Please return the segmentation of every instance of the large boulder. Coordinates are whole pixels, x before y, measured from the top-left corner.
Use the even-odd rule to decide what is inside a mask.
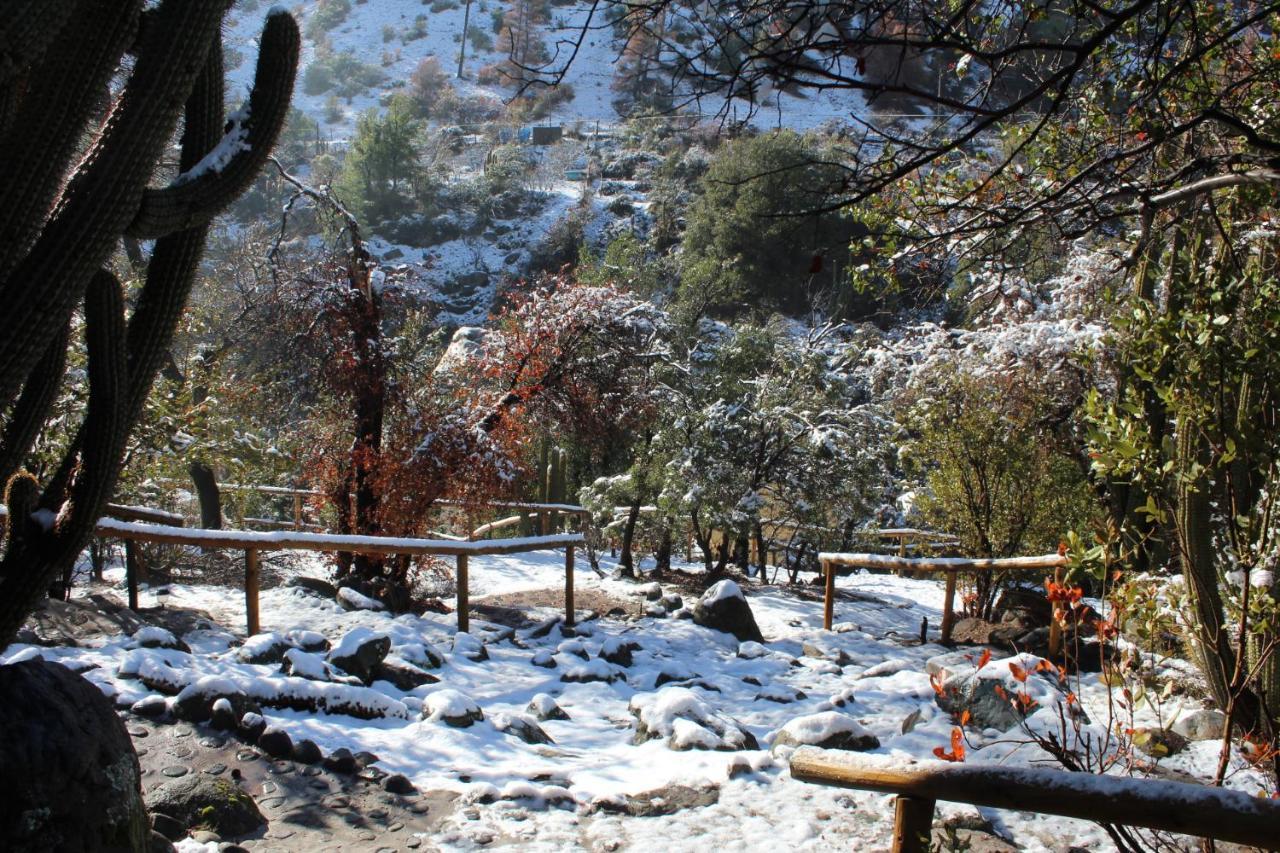
[[[993,609],[993,618],[999,623],[1014,624],[1026,629],[1049,626],[1052,616],[1052,605],[1042,590],[1025,587],[1011,587],[1002,592]]]
[[[373,680],[375,668],[385,659],[391,648],[391,639],[385,634],[376,632],[363,626],[350,630],[328,654],[328,661],[336,667],[368,684]]]
[[[988,661],[980,669],[976,665],[958,666],[954,669],[941,669],[930,678],[935,687],[937,706],[957,717],[968,712],[971,725],[977,729],[992,729],[1006,731],[1019,725],[1029,716],[1043,709],[1051,709],[1054,714],[1060,704],[1067,714],[1083,714],[1078,702],[1068,702],[1058,679],[1059,670],[1044,659],[1028,654],[1020,654],[1011,657]]]
[[[189,830],[196,826],[211,827],[222,837],[238,836],[250,833],[267,822],[251,797],[227,779],[201,773],[192,774],[161,784],[147,795],[146,802],[150,811],[171,817]]]
[[[1212,740],[1221,740],[1225,732],[1226,716],[1223,712],[1216,710],[1199,709],[1180,715],[1171,727],[1172,731],[1191,741]]]
[[[693,620],[696,624],[731,634],[741,641],[763,642],[763,637],[742,591],[734,581],[726,579],[718,582],[708,589],[695,604],[692,613]]]
[[[96,687],[64,667],[37,659],[0,667],[0,752],[0,848],[17,853],[29,851],[129,851],[147,848],[150,829],[140,787],[140,767],[129,736],[110,702]]]

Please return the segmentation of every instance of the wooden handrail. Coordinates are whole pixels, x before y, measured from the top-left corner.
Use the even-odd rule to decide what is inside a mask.
[[[125,521],[139,521],[181,527],[185,525],[185,519],[179,514],[146,507],[135,506],[112,503],[108,503],[105,510],[106,516]]]
[[[822,552],[818,556],[825,578],[824,605],[824,630],[831,630],[834,619],[835,569],[837,565],[865,568],[893,569],[911,571],[946,571],[946,580],[940,642],[950,644],[954,618],[954,603],[957,573],[961,571],[993,571],[1051,569],[1058,571],[1069,563],[1069,558],[1060,554],[1006,558],[911,558],[863,553]],[[1050,647],[1055,648],[1056,632],[1051,632]]]
[[[996,808],[1026,811],[1191,835],[1271,849],[1280,843],[1280,802],[1226,789],[1173,781],[1126,778],[1049,769],[937,762],[908,762],[898,758],[801,747],[790,757],[791,777],[801,781],[894,794],[916,806],[898,809],[899,817],[906,813],[915,825],[895,826],[895,853],[927,850],[934,802],[940,800]]]
[[[471,555],[499,555],[562,548],[566,550],[566,622],[573,625],[572,575],[574,564],[574,547],[586,541],[581,533],[485,541],[436,540],[313,533],[294,531],[258,531],[191,529],[172,526],[121,521],[113,518],[101,518],[94,531],[99,537],[124,539],[127,546],[136,541],[213,548],[237,549],[245,551],[245,583],[247,632],[251,635],[260,632],[258,601],[259,554],[264,551],[299,550],[369,554],[454,556],[456,560],[458,630],[467,631],[469,627],[468,561]],[[132,568],[128,572],[131,609],[137,609],[136,576]]]

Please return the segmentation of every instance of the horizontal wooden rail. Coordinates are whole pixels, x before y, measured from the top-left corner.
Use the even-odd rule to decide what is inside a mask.
[[[1058,571],[1069,562],[1068,557],[1057,554],[1037,556],[989,559],[979,558],[947,558],[941,557],[911,558],[863,553],[822,552],[818,555],[825,578],[824,611],[824,629],[831,630],[834,619],[835,575],[836,566],[889,569],[912,571],[946,571],[946,582],[941,630],[941,643],[950,644],[954,617],[954,603],[957,573],[963,571],[1002,571],[1048,569]],[[1051,636],[1050,647],[1055,648],[1054,637]]]
[[[1237,791],[1180,782],[1119,777],[1047,769],[936,762],[908,762],[904,759],[802,747],[791,756],[791,777],[801,781],[898,795],[898,822],[895,828],[895,853],[911,853],[928,850],[934,803],[938,800],[995,808],[1027,811],[1210,838],[1273,850],[1280,844],[1280,801],[1261,798]]]
[[[109,517],[125,521],[136,521],[183,527],[186,520],[179,514],[146,507],[135,506],[112,503],[107,503],[105,513]]]
[[[136,541],[208,548],[225,548],[245,551],[245,585],[247,630],[250,635],[259,633],[258,604],[259,555],[263,551],[301,550],[369,554],[424,556],[455,556],[457,571],[457,612],[458,631],[469,630],[469,602],[468,565],[470,555],[500,555],[562,548],[566,549],[566,622],[573,624],[572,576],[574,563],[574,548],[585,541],[582,533],[483,541],[437,540],[309,533],[296,531],[255,531],[192,529],[103,518],[96,525],[95,532],[99,537],[124,539],[127,545]],[[129,574],[131,608],[137,609],[136,578],[131,568]]]

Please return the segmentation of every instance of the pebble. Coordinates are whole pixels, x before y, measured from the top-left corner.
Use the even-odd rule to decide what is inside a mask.
[[[329,784],[324,780],[317,779],[310,782],[310,787],[317,790],[326,791],[330,790]]]
[[[171,749],[171,754],[180,759],[186,759],[191,757],[195,754],[193,749],[184,746],[180,746]]]
[[[144,738],[149,736],[149,730],[142,727],[132,727],[127,730],[129,735],[135,738]]]
[[[196,830],[191,833],[191,838],[197,842],[202,843],[219,843],[222,839],[218,834],[207,830]]]
[[[405,842],[405,846],[410,849],[416,849],[420,847],[422,843],[421,839],[415,836],[409,839]]]
[[[384,820],[388,815],[387,810],[379,807],[376,807],[367,811],[368,816],[376,820]]]
[[[359,840],[366,841],[373,841],[377,839],[377,835],[372,832],[365,831],[358,834]]]
[[[171,778],[178,778],[186,775],[189,771],[187,767],[179,765],[172,765],[163,768],[161,772],[164,775]]]
[[[144,747],[145,748],[139,748],[135,749],[135,752],[138,757],[143,757],[149,753],[149,749]]]
[[[396,822],[391,824],[387,827],[388,831],[393,832],[398,832],[404,828],[404,824],[400,822]]]
[[[350,825],[355,826],[363,825],[365,822],[364,816],[354,813],[346,813],[341,816],[343,820]]]
[[[429,805],[424,802],[414,802],[409,804],[408,809],[412,812],[420,815],[429,813]]]
[[[199,744],[207,748],[215,749],[223,747],[227,741],[223,738],[210,736],[200,739]]]
[[[227,769],[225,764],[220,763],[216,763],[206,768],[203,772],[209,775],[221,775]]]
[[[300,772],[302,776],[311,777],[318,776],[323,772],[320,767],[312,766],[308,766],[303,768]]]
[[[278,785],[271,781],[267,781],[262,784],[261,791],[263,795],[275,793],[278,789]]]
[[[275,775],[284,775],[293,772],[295,768],[293,763],[285,760],[281,760],[273,763],[269,772]]]
[[[179,726],[174,729],[172,733],[172,737],[177,738],[183,738],[192,736],[194,732],[190,728],[183,726]]]
[[[335,809],[340,808],[346,808],[350,803],[349,798],[339,795],[325,799],[323,803],[326,807]]]
[[[256,751],[248,749],[237,751],[236,758],[240,761],[253,761],[260,757]]]
[[[269,796],[258,801],[258,805],[270,809],[278,808],[286,803],[286,798],[283,796]]]
[[[290,838],[295,834],[293,830],[272,828],[265,833],[265,837],[274,840],[282,840]]]

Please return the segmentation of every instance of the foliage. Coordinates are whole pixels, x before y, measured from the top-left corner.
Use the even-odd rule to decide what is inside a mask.
[[[786,130],[736,141],[721,149],[700,184],[701,194],[690,207],[683,244],[682,279],[679,298],[693,317],[706,313],[719,316],[763,313],[775,308],[794,314],[808,310],[816,295],[830,289],[834,270],[849,268],[849,243],[859,233],[855,222],[838,212],[812,213],[830,205],[842,179],[840,168],[818,162],[825,156],[817,140]]]
[[[410,106],[401,99],[393,98],[386,114],[379,114],[375,108],[366,111],[357,119],[356,132],[348,150],[337,186],[339,194],[363,223],[378,223],[397,218],[413,210],[413,195],[423,175],[419,162],[418,146],[422,125],[412,116]]]
[[[331,91],[339,97],[348,99],[384,82],[387,76],[375,65],[364,63],[350,50],[338,52],[325,52],[317,50],[316,55],[308,65],[303,76],[303,92],[314,97]]]

